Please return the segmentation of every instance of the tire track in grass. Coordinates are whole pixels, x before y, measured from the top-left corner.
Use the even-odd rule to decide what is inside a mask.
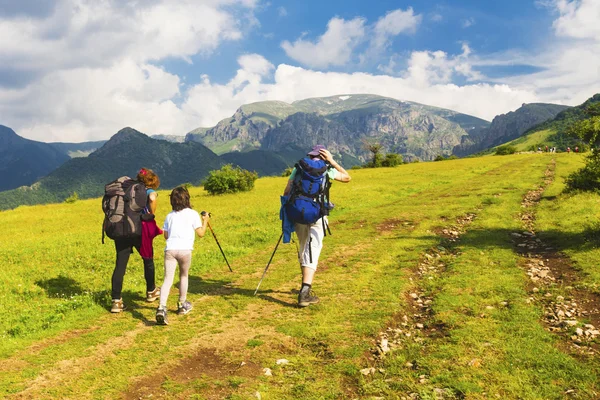
[[[556,334],[563,338],[562,349],[571,354],[591,356],[600,354],[600,295],[577,287],[580,272],[573,266],[569,257],[554,250],[554,248],[546,244],[535,234],[535,210],[546,188],[554,181],[555,169],[555,161],[546,170],[544,183],[538,188],[527,193],[522,202],[523,211],[520,216],[525,231],[511,233],[517,251],[522,258],[522,265],[531,281],[529,287],[530,295],[528,302],[540,304],[544,311],[542,320],[547,330]]]
[[[64,360],[56,363],[58,376],[55,387],[61,386],[64,382],[68,381],[65,376],[68,372],[61,367],[61,363],[67,363],[72,362],[77,365],[82,366],[83,370],[81,371],[71,371],[73,374],[69,381],[73,381],[77,380],[77,372],[81,374],[86,371],[81,364],[86,362],[79,363],[76,359],[72,361],[68,360]],[[52,386],[47,384],[48,382],[43,383],[44,379],[40,377],[39,393],[43,393]],[[253,275],[249,274],[250,278],[246,277],[239,280],[237,283],[241,286],[250,279],[254,279],[256,274],[260,275],[260,272],[255,271]],[[83,357],[80,359],[100,363],[104,360],[107,360],[113,357],[105,357],[104,359],[101,357],[95,358],[90,358]],[[283,283],[283,286],[293,287],[297,286],[297,279],[289,280],[288,284]],[[284,302],[290,300],[284,295],[277,294],[275,294],[276,299]],[[273,303],[268,306],[278,310],[282,307],[280,303],[276,307]],[[262,253],[266,254],[270,253],[271,249],[265,248]],[[329,258],[337,256],[333,252],[331,252]],[[93,371],[95,366],[89,366],[89,371]],[[237,313],[243,313],[245,309],[241,309]],[[136,341],[134,340],[130,343],[130,347],[134,347],[132,343]],[[368,243],[368,240],[363,240],[364,243]],[[220,327],[219,322],[214,322]],[[107,351],[110,345],[106,345]],[[210,351],[211,347],[207,347],[208,351]],[[396,223],[389,223],[390,226]],[[145,327],[141,327],[142,331]],[[351,254],[351,251],[347,253]],[[116,348],[121,348],[117,346]]]
[[[427,281],[446,274],[446,262],[459,257],[462,253],[457,253],[452,242],[456,242],[464,232],[454,227],[439,228],[436,232],[447,240],[423,255],[415,273],[415,289],[406,294],[407,312],[398,315],[390,324],[386,331],[381,332],[373,348],[372,362],[369,367],[362,370],[362,386],[366,393],[379,394],[392,390],[398,398],[404,399],[434,398],[464,398],[473,395],[477,398],[488,398],[487,389],[504,399],[518,393],[520,399],[527,391],[508,386],[505,390],[502,386],[505,379],[501,371],[489,371],[485,368],[503,368],[505,356],[511,359],[516,355],[512,349],[510,354],[502,355],[503,347],[496,350],[490,347],[484,360],[476,356],[481,350],[464,348],[456,341],[459,337],[437,319],[432,310],[434,299],[426,294]],[[440,309],[449,314],[443,319],[458,318],[460,329],[468,333],[475,328],[474,332],[480,332],[479,328],[470,326],[479,318],[487,318],[488,312],[473,314],[482,304],[465,305],[464,312],[451,302]],[[446,298],[445,302],[478,297],[467,288],[454,288],[452,297]],[[510,312],[511,304],[505,301],[497,305],[506,309],[495,311],[496,307],[489,305],[485,308],[489,313],[498,315],[501,325],[505,317],[500,317],[503,313]],[[570,387],[582,387],[593,374],[577,372],[572,376],[579,381]],[[546,368],[556,362],[563,368],[572,364],[569,360],[554,355]],[[491,387],[483,386],[484,392],[468,385],[486,384],[481,379],[486,376],[498,382],[487,382]],[[471,372],[473,376],[459,379],[465,383],[448,381],[448,377]],[[547,382],[546,387],[538,393],[545,393],[550,385],[556,389],[567,386],[558,381]],[[487,342],[479,344],[493,346],[493,340],[503,339],[504,332],[499,332]],[[476,234],[469,236],[466,250],[478,242]],[[454,356],[462,359],[451,360],[439,351],[452,351]],[[456,372],[439,368],[443,362],[453,369],[452,362],[456,363]],[[579,393],[591,394],[595,385],[590,385]],[[522,380],[536,379],[535,374],[525,373]],[[462,264],[476,259],[471,248],[469,259],[463,260]],[[436,374],[433,381],[427,373],[432,367]],[[484,242],[488,246],[507,247],[499,243]],[[562,393],[568,395],[575,392],[569,388]],[[476,355],[465,365],[459,365],[470,359],[469,354]],[[394,371],[392,375],[385,369],[386,365]],[[427,364],[423,367],[419,361],[422,357]],[[467,263],[465,272],[471,274],[470,268]],[[536,363],[525,356],[526,363]],[[434,344],[437,339],[443,339],[438,345]],[[537,389],[533,388],[528,394],[535,393]],[[406,362],[402,368],[398,361]],[[555,378],[563,377],[559,371]],[[440,380],[439,373],[446,375]],[[475,338],[474,346],[480,341]],[[450,386],[444,387],[444,380]],[[430,365],[439,362],[440,366]],[[545,347],[539,342],[540,349]],[[534,343],[522,343],[526,346]],[[492,355],[499,351],[498,356]]]
[[[50,393],[52,389],[62,386],[77,385],[78,376],[94,370],[95,367],[113,358],[116,352],[133,347],[138,335],[155,328],[140,323],[137,328],[129,331],[123,336],[116,336],[106,342],[93,347],[89,356],[63,360],[57,362],[29,383],[27,389],[17,394],[14,398],[35,398],[44,397],[44,393]],[[256,336],[265,335],[278,338],[279,343],[285,338],[272,333],[267,334],[264,330],[251,327],[244,321],[247,317],[247,309],[242,309],[230,321],[223,324],[219,323],[213,327],[226,333],[213,335],[203,335],[196,338],[186,345],[178,349],[190,354],[198,353],[200,359],[202,354],[207,355],[219,347],[214,343],[228,343],[230,352],[239,352],[243,350],[248,340]],[[264,302],[264,295],[257,296],[257,302],[262,301],[260,315],[267,316],[280,309],[288,300],[293,287],[297,287],[297,278],[280,284],[281,291],[267,291],[269,299],[276,302]],[[360,246],[352,246],[344,250],[344,257],[351,257],[353,253],[367,250]],[[234,344],[230,338],[232,332],[236,332],[235,326],[243,326],[242,332],[238,337],[239,341]],[[203,306],[202,303],[210,303],[211,297],[206,296],[195,301],[197,308],[210,307],[209,305]],[[234,293],[236,289],[231,287],[214,289],[219,294],[224,295]],[[243,286],[245,281],[255,280],[255,276],[249,275],[232,285]],[[178,368],[173,366],[171,372],[161,376],[176,379]],[[92,387],[86,392],[88,397],[94,397],[91,391],[96,389]],[[226,363],[222,363],[223,368],[229,368]],[[212,362],[208,367],[220,364]],[[218,389],[216,393],[222,393],[222,389]],[[337,257],[333,253],[330,257]],[[161,383],[166,383],[164,378]],[[138,393],[134,389],[132,393]],[[324,263],[328,262],[327,258]]]
[[[434,298],[420,282],[436,279],[446,272],[448,260],[458,257],[458,252],[453,247],[459,241],[461,236],[477,216],[474,212],[468,212],[464,215],[456,218],[456,223],[434,229],[435,233],[442,238],[439,245],[432,247],[421,255],[413,271],[410,279],[414,284],[404,296],[406,309],[392,316],[385,329],[380,332],[372,347],[371,353],[368,357],[370,366],[361,370],[361,374],[366,380],[371,375],[379,374],[386,375],[387,371],[382,366],[389,354],[396,350],[401,350],[410,346],[423,346],[425,342],[442,338],[447,336],[447,327],[435,318],[432,306]],[[452,395],[452,390],[438,388],[434,390],[435,398],[443,398],[447,395]],[[420,396],[415,392],[409,391],[398,394],[401,399],[416,399]],[[405,367],[409,370],[417,371],[419,367],[417,360],[412,360],[405,363]],[[418,384],[427,384],[430,377],[426,374],[418,374]],[[402,379],[391,377],[386,382],[400,384]]]

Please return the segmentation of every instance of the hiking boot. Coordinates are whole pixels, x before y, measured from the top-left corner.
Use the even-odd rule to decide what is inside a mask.
[[[160,297],[160,291],[161,293],[160,287],[156,286],[154,290],[149,292],[147,292],[147,296],[146,301],[148,302],[152,302],[156,300]]]
[[[311,304],[316,304],[320,302],[319,298],[315,295],[313,294],[312,290],[301,290],[298,296],[298,306],[301,307],[306,307],[310,305]]]
[[[193,305],[188,301],[187,300],[183,302],[184,303],[178,302],[178,312],[177,310],[178,315],[184,315],[188,313],[193,309]]]
[[[117,300],[113,299],[112,302],[111,313],[121,313],[125,308],[125,307],[121,298]]]
[[[168,325],[168,323],[167,312],[166,307],[158,307],[156,313],[156,321],[158,325]]]

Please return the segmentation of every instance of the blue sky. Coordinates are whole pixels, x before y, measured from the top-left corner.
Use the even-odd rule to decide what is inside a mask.
[[[14,129],[19,135],[41,141],[79,141],[107,139],[125,125],[149,134],[184,134],[195,127],[210,126],[231,115],[241,104],[267,100],[293,101],[311,97],[358,93],[372,93],[451,109],[490,120],[496,115],[517,109],[522,103],[543,102],[577,105],[600,90],[600,0],[507,0],[503,1],[461,0],[457,1],[325,0],[286,1],[282,0],[102,0],[0,0],[0,123]]]
[[[293,41],[305,34],[306,38],[314,40],[322,35],[329,20],[335,16],[348,20],[358,17],[365,18],[368,23],[373,23],[391,10],[411,8],[423,17],[421,28],[418,33],[397,38],[391,43],[389,51],[403,55],[420,50],[441,50],[451,54],[460,52],[462,43],[467,43],[479,52],[488,53],[502,52],[507,49],[518,48],[525,50],[543,45],[545,41],[552,37],[553,10],[531,2],[513,0],[500,2],[488,1],[462,1],[446,2],[422,0],[418,2],[381,0],[377,1],[319,1],[311,0],[302,2],[272,1],[257,12],[257,17],[261,22],[261,26],[251,31],[244,40],[225,43],[209,58],[198,56],[193,58],[194,65],[178,58],[161,63],[184,78],[190,84],[199,82],[199,74],[209,74],[215,83],[227,83],[237,68],[236,58],[242,53],[261,53],[274,64],[289,63],[294,64],[294,60],[287,56],[281,45],[283,40]],[[352,72],[360,71],[378,73],[377,67],[379,60],[360,65],[356,61],[343,66],[335,66],[328,69],[333,71]],[[531,71],[531,66],[488,67],[486,72],[494,77]]]

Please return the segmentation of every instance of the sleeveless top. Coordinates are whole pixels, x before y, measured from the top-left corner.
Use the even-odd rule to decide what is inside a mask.
[[[155,193],[157,192],[153,189],[149,188],[146,189],[147,199],[147,203],[146,207],[142,210],[142,214],[149,214],[151,213],[150,208],[150,201],[149,197],[151,193]]]

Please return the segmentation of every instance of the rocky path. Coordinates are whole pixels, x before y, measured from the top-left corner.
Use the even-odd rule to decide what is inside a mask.
[[[573,265],[570,259],[539,238],[535,230],[535,207],[539,202],[546,187],[553,182],[555,165],[553,162],[546,171],[544,183],[538,188],[527,193],[522,202],[523,211],[520,216],[523,226],[523,231],[511,233],[516,250],[523,259],[522,265],[530,279],[529,291],[530,296],[527,301],[540,304],[544,311],[543,321],[548,331],[556,333],[565,339],[565,347],[571,352],[576,354],[593,355],[598,354],[600,337],[600,297],[596,294],[577,287],[581,274]]]

